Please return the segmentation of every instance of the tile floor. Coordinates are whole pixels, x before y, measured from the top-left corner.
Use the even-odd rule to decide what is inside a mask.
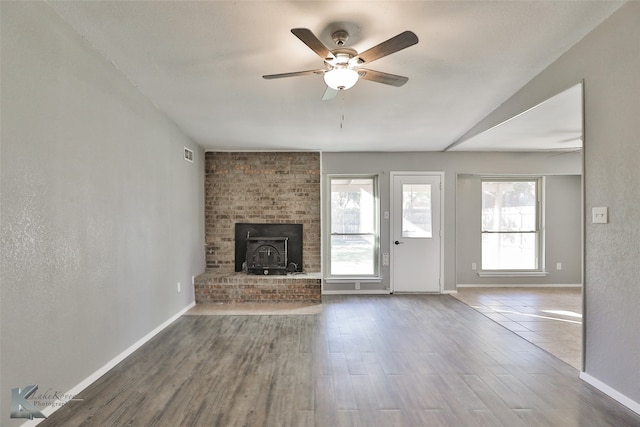
[[[451,295],[472,307],[503,326],[579,370],[582,366],[582,303],[581,288],[573,287],[569,288],[459,288],[457,294]]]

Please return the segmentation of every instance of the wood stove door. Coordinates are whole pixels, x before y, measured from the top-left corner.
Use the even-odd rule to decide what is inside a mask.
[[[437,293],[441,292],[441,174],[408,174],[392,173],[391,248],[391,288],[393,292],[428,292]]]

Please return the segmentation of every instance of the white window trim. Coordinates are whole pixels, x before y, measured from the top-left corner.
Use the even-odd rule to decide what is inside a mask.
[[[487,278],[496,277],[543,277],[548,276],[549,273],[545,271],[529,270],[482,270],[477,273],[479,277],[489,277]]]
[[[539,247],[537,252],[538,260],[538,267],[535,269],[503,269],[499,270],[491,269],[482,269],[482,263],[480,269],[477,273],[479,277],[542,277],[550,274],[546,271],[545,260],[545,186],[545,176],[517,175],[510,175],[508,176],[483,176],[480,180],[481,189],[483,181],[537,181],[537,217],[539,238],[538,243]],[[482,259],[482,243],[480,244],[481,250],[480,259]],[[479,233],[482,237],[482,228]]]
[[[355,280],[363,282],[367,281],[378,282],[382,280],[380,268],[381,264],[380,255],[380,179],[379,174],[328,174],[326,177],[325,194],[325,205],[326,231],[324,250],[324,257],[326,264],[324,279],[327,283],[334,283],[344,281],[351,281]],[[331,185],[332,179],[367,179],[369,178],[374,180],[374,237],[374,273],[370,275],[364,275],[360,273],[352,275],[331,275],[331,239],[332,235],[331,228]]]
[[[361,276],[355,275],[353,276],[333,276],[325,278],[324,281],[327,283],[336,284],[340,283],[351,284],[354,282],[369,283],[379,283],[382,281],[382,277],[378,276]]]

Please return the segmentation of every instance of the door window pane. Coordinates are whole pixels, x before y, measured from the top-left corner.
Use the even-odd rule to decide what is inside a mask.
[[[431,184],[402,184],[402,237],[409,238],[432,238],[432,233],[431,191]]]

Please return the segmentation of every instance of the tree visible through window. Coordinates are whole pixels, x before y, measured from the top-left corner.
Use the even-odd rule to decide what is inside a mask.
[[[330,275],[377,275],[377,246],[378,242],[377,211],[377,183],[376,177],[330,177],[331,204],[330,221],[330,246],[329,244]]]
[[[431,184],[402,184],[402,237],[421,238],[432,238],[432,233],[431,191]]]
[[[506,180],[500,180],[484,179],[482,183],[482,270],[538,270],[540,266],[540,247],[539,188],[540,179]]]

